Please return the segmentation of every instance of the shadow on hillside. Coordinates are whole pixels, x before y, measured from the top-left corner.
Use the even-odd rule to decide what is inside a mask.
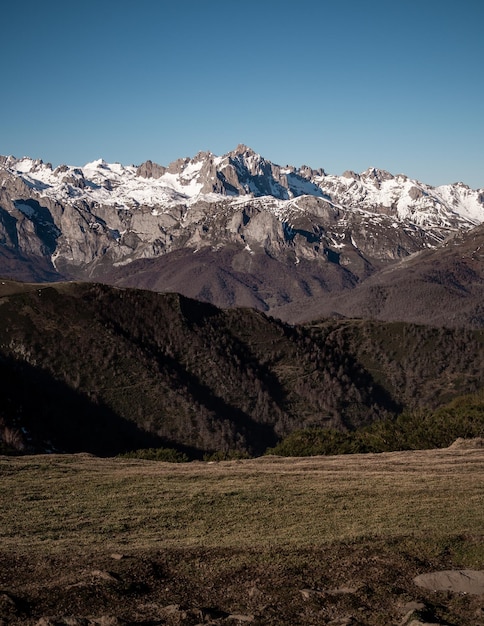
[[[214,421],[223,422],[225,426],[230,432],[229,441],[220,441],[221,448],[229,446],[232,442],[243,440],[244,446],[251,455],[257,456],[263,454],[266,449],[275,445],[278,439],[273,424],[260,422],[237,406],[225,400],[222,396],[217,394],[207,385],[175,359],[167,355],[161,355],[157,360],[160,370],[167,369],[176,374],[179,384],[184,387],[194,403],[203,407],[213,416]]]
[[[46,371],[26,363],[2,355],[0,359],[0,417],[9,428],[21,432],[26,452],[66,452],[71,453],[86,452],[101,456],[111,456],[124,452],[140,448],[155,447],[175,447],[193,457],[201,457],[201,452],[194,449],[177,446],[162,438],[142,430],[134,423],[122,418],[95,397],[77,391],[66,384],[56,380]]]

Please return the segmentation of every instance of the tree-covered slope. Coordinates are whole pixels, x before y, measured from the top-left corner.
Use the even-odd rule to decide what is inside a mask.
[[[174,294],[116,289],[95,284],[59,283],[50,286],[5,283],[0,286],[0,431],[6,444],[27,450],[89,451],[98,454],[112,454],[143,447],[170,446],[186,451],[192,457],[209,452],[234,450],[258,455],[294,430],[309,427],[328,427],[346,431],[398,414],[410,407],[434,407],[457,395],[474,391],[482,387],[484,354],[483,334],[477,331],[444,330],[400,324],[354,321],[332,321],[306,327],[289,326],[251,309],[224,310]]]

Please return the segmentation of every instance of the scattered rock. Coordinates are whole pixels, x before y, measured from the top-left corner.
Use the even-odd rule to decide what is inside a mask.
[[[343,617],[340,617],[336,618],[328,623],[328,626],[357,626],[358,623],[353,616],[347,616]]]
[[[202,622],[209,622],[215,620],[223,619],[228,618],[229,614],[216,608],[208,607],[204,607],[194,612],[198,618],[202,620]]]
[[[258,588],[256,584],[254,584],[250,589],[248,593],[250,599],[261,599],[264,595],[262,591]]]
[[[69,616],[65,616],[61,617],[42,617],[36,624],[36,626],[125,626],[127,623],[123,620],[114,616],[103,616],[96,618],[89,618]]]
[[[158,608],[156,615],[166,620],[171,624],[173,619],[177,624],[182,622],[188,619],[189,617],[197,619],[204,619],[199,611],[193,611],[189,609],[178,604],[171,604]]]
[[[163,615],[163,616],[167,616],[174,615],[183,611],[179,604],[170,604],[172,605],[168,605],[161,608],[160,611]]]
[[[125,558],[125,555],[118,553],[113,553],[109,556],[113,559],[116,560],[121,560]]]
[[[119,578],[115,575],[107,571],[101,570],[94,570],[90,573],[94,576],[108,582],[113,582],[117,583],[119,582]]]
[[[312,597],[318,596],[320,597],[326,595],[338,595],[353,594],[357,592],[360,588],[360,586],[351,587],[347,586],[342,586],[342,587],[331,589],[326,590],[304,589],[300,590],[302,597],[306,600]]]
[[[400,623],[400,626],[407,626],[419,624],[426,623],[418,620],[423,620],[425,615],[426,607],[424,603],[415,601],[411,601],[406,603],[403,608],[404,617]]]
[[[300,592],[302,596],[305,600],[309,600],[312,597],[317,597],[322,595],[321,591],[316,590],[312,589],[301,589]]]
[[[227,618],[227,620],[231,620],[240,622],[245,623],[249,623],[254,621],[254,616],[252,615],[234,614],[230,614]]]
[[[415,584],[423,588],[434,591],[446,591],[474,595],[479,595],[484,594],[484,571],[464,570],[450,570],[448,571],[433,572],[419,575],[413,579]]]
[[[410,601],[404,605],[402,612],[406,615],[410,612],[420,611],[425,609],[426,608],[424,603],[416,601]]]

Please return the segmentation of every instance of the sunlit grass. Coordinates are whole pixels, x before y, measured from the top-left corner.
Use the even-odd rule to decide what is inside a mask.
[[[73,548],[95,550],[186,548],[233,548],[251,550],[320,548],[332,542],[401,538],[418,541],[439,541],[453,535],[473,535],[481,533],[484,526],[484,450],[445,450],[298,459],[266,458],[231,462],[175,464],[119,459],[101,459],[85,456],[0,457],[0,538],[3,549],[41,553]]]

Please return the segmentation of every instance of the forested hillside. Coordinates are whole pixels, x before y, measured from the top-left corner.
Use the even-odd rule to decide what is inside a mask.
[[[301,428],[320,427],[349,431],[385,418],[393,419],[409,408],[435,408],[460,394],[473,392],[483,387],[484,331],[434,329],[423,326],[356,321],[326,321],[316,325],[293,327],[250,309],[224,310],[177,295],[118,289],[94,284],[60,283],[51,286],[19,284],[6,281],[0,287],[0,351],[1,429],[4,448],[31,451],[84,451],[107,455],[148,447],[173,447],[194,458],[213,453],[261,454],[290,433]]]

